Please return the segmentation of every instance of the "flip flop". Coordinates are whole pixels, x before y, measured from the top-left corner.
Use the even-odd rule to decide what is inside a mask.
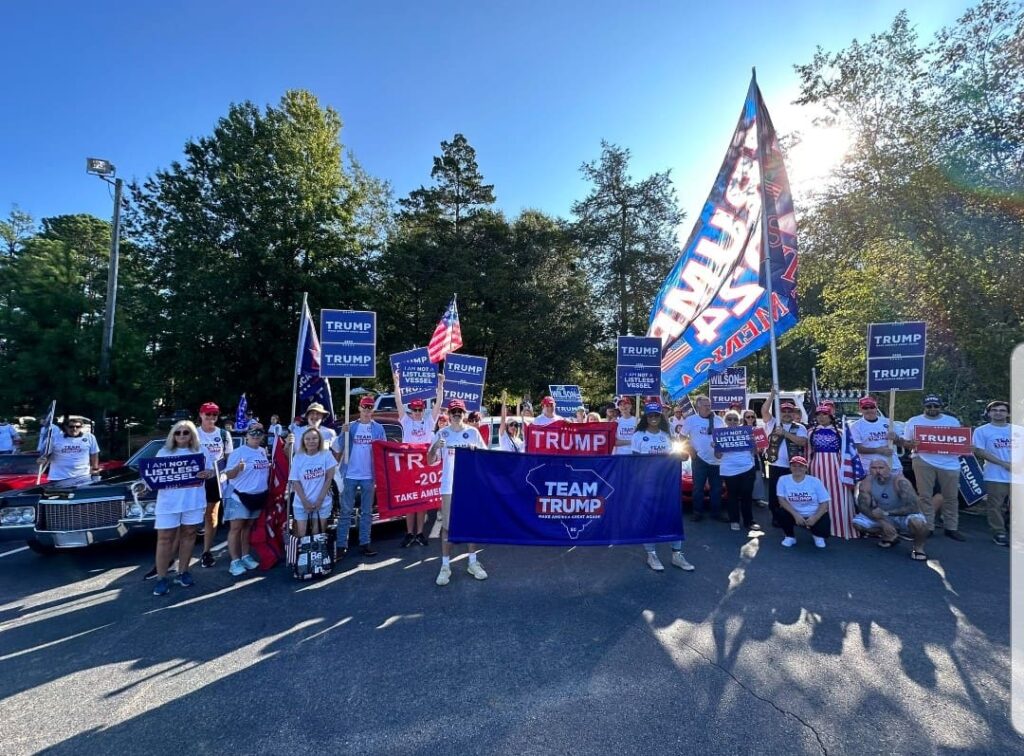
[[[886,541],[888,540],[881,540],[878,544],[879,548],[887,549],[893,547],[897,543],[899,539],[897,539]]]
[[[915,561],[927,561],[928,557],[926,553],[915,550],[911,552],[910,558]]]

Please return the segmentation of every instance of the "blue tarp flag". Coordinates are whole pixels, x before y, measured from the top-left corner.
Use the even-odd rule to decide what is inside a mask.
[[[236,412],[236,416],[234,425],[236,431],[244,431],[248,429],[247,406],[247,399],[245,393],[243,393],[240,398]]]
[[[665,280],[652,307],[648,335],[662,338],[662,384],[674,400],[704,383],[712,369],[718,371],[750,355],[769,343],[769,311],[779,336],[798,322],[796,291],[797,257],[796,223],[790,188],[774,129],[756,82],[752,80],[736,129],[716,181],[677,262]],[[762,258],[762,217],[766,217],[774,296],[770,308]]]
[[[56,402],[57,401],[53,400],[45,416],[40,423],[40,430],[37,447],[37,451],[48,457],[50,450],[52,429],[56,418],[55,412]]]
[[[296,360],[296,370],[298,374],[298,414],[303,415],[310,403],[317,402],[323,405],[332,419],[334,415],[332,398],[329,384],[320,374],[320,362],[321,350],[314,323],[308,307],[304,306],[301,319]]]
[[[460,542],[563,546],[603,545],[671,541],[683,538],[680,459],[671,456],[631,455],[597,457],[573,457],[531,454],[508,454],[459,448],[456,453],[449,541]]]

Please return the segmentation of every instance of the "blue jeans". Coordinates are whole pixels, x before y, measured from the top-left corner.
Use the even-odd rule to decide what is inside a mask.
[[[677,540],[670,543],[671,549],[674,551],[681,551],[683,547],[683,543],[681,540]],[[655,552],[655,543],[644,543],[643,546],[647,552]]]
[[[339,542],[347,543],[348,530],[351,526],[356,494],[358,490],[360,496],[359,545],[369,545],[371,538],[372,513],[375,494],[375,484],[373,479],[361,480],[345,478],[341,499],[341,510],[338,528]]]
[[[710,508],[712,517],[719,516],[721,505],[721,479],[719,466],[707,463],[697,455],[693,455],[691,459],[693,487],[692,497],[694,514],[703,514],[705,510],[705,494],[704,490],[706,482],[710,484]]]

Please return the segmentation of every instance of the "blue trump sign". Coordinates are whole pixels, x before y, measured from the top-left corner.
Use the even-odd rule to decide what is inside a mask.
[[[662,353],[661,340],[656,337],[619,336],[617,340],[616,393],[623,395],[660,395],[661,385],[661,363]]]
[[[452,542],[495,543],[556,546],[601,545],[673,541],[683,539],[679,458],[659,455],[631,455],[569,458],[542,454],[506,454],[461,448],[455,450],[455,471],[449,537]]]
[[[339,310],[323,309],[321,313],[321,352],[320,375],[326,378],[371,378],[376,376],[376,313],[368,311]]]
[[[985,488],[982,470],[977,458],[972,455],[959,457],[960,464],[959,491],[967,506],[972,506],[985,497],[987,492]]]
[[[139,466],[140,477],[150,489],[156,491],[175,488],[196,487],[203,484],[203,480],[197,477],[198,473],[205,469],[206,463],[204,453],[182,455],[174,455],[139,459]]]
[[[436,363],[430,362],[427,347],[418,348],[390,355],[391,367],[396,387],[400,389],[402,399],[404,403],[417,399],[429,399],[436,396],[438,375]]]
[[[487,358],[454,353],[448,353],[445,358],[444,381],[442,404],[447,407],[452,399],[462,399],[468,411],[479,411],[482,405],[487,365]]]
[[[869,324],[867,338],[867,391],[872,392],[882,392],[892,390],[924,390],[926,339],[926,323],[922,322]]]
[[[555,402],[555,408],[556,414],[565,417],[572,417],[578,409],[585,409],[580,388],[578,385],[549,385],[549,391],[551,396]]]

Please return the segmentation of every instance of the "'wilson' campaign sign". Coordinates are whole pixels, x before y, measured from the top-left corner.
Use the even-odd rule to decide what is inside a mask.
[[[927,324],[923,322],[869,324],[867,338],[867,392],[882,392],[892,390],[923,390],[924,382]]]
[[[733,403],[737,403],[742,407],[746,407],[747,389],[747,382],[746,367],[741,366],[727,368],[722,372],[710,374],[709,383],[709,396],[713,411],[728,410]]]
[[[565,417],[572,417],[577,410],[585,409],[580,388],[578,385],[549,385],[549,391],[551,396],[555,402],[555,408],[556,414]]]
[[[321,314],[321,349],[320,376],[327,378],[373,378],[376,373],[376,313],[368,311],[322,309]]]
[[[203,484],[203,480],[196,476],[205,468],[205,459],[202,453],[195,454],[145,458],[139,460],[139,471],[142,479],[150,489],[156,491],[167,489],[195,487]]]
[[[662,352],[661,339],[654,337],[617,336],[616,392],[620,395],[660,395],[661,387],[661,366]]]

